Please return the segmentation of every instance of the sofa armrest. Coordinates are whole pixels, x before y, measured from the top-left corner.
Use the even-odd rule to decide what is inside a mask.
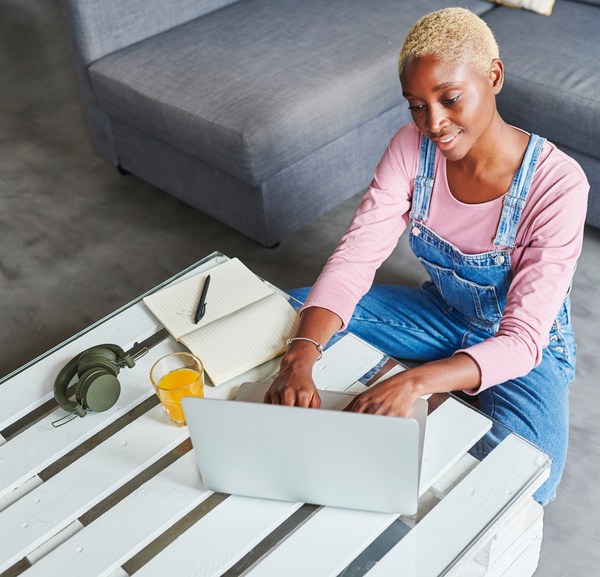
[[[81,58],[82,63],[86,65],[106,55],[144,39],[231,4],[237,0],[149,0],[60,0],[61,9],[70,35],[77,53]]]

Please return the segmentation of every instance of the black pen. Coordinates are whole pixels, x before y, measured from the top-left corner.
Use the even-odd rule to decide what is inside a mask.
[[[205,279],[200,298],[199,303],[195,315],[194,320],[196,324],[202,319],[205,314],[206,304],[206,298],[208,289],[210,282],[210,274]]]

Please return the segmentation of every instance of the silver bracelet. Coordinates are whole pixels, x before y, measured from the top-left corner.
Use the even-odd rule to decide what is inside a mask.
[[[319,353],[319,357],[315,360],[319,360],[322,357],[323,345],[317,342],[312,339],[304,337],[294,337],[296,338],[291,338],[287,339],[286,344],[286,350],[289,350],[290,347],[293,342],[298,340],[307,341],[315,345]]]

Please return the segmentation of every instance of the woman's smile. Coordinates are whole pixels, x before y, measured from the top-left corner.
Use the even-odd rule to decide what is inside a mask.
[[[432,138],[439,150],[443,152],[451,149],[455,144],[460,135],[460,131],[450,135],[451,136],[445,135],[440,137],[436,137]]]

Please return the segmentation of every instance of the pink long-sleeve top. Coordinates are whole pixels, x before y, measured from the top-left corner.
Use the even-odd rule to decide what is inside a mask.
[[[551,326],[570,287],[577,259],[581,251],[589,185],[580,165],[547,141],[542,150],[516,235],[516,245],[511,254],[512,281],[498,332],[491,338],[460,351],[469,354],[480,367],[481,386],[472,393],[526,374],[542,361],[542,350],[548,343]],[[400,236],[407,227],[414,178],[418,168],[420,135],[414,123],[401,128],[392,140],[377,168],[371,185],[360,203],[349,227],[315,283],[303,308],[317,306],[335,312],[347,326],[358,300],[371,288],[376,271],[397,245]],[[427,226],[464,253],[475,254],[495,250],[493,243],[503,206],[503,197],[479,204],[465,204],[454,198],[448,186],[445,157],[438,152],[435,165],[435,178]]]

